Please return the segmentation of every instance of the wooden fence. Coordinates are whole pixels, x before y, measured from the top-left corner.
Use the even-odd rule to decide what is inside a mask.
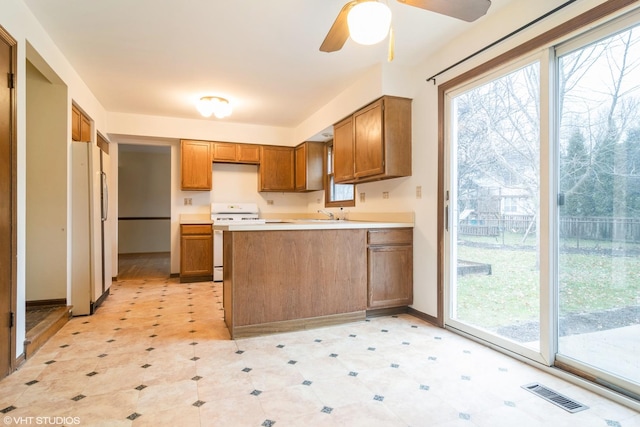
[[[559,225],[559,234],[561,238],[573,238],[589,240],[640,242],[640,218],[617,218],[595,217],[561,217]],[[498,236],[504,231],[513,233],[524,234],[528,229],[530,234],[535,234],[536,230],[535,218],[530,215],[504,215],[498,219],[474,219],[461,221],[458,226],[458,233],[462,235],[483,236]]]

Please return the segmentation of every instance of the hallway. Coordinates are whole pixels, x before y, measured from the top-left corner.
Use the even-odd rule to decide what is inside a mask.
[[[5,425],[25,424],[27,417],[51,417],[51,425],[114,426],[379,426],[460,426],[464,427],[491,426],[640,426],[640,414],[490,349],[406,315],[374,318],[368,321],[299,332],[230,341],[222,316],[222,284],[207,282],[180,285],[176,279],[151,279],[114,282],[111,295],[92,317],[74,317],[18,371],[0,382],[0,407]],[[590,407],[573,415],[520,388],[537,381]]]

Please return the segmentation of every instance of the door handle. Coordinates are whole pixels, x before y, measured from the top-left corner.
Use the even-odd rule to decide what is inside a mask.
[[[448,231],[449,229],[449,208],[448,204],[445,208],[445,230]]]

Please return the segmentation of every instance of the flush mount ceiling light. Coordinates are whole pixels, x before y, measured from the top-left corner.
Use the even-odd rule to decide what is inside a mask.
[[[365,45],[372,45],[380,42],[388,35],[391,21],[391,11],[386,4],[375,1],[367,1],[356,4],[352,7],[347,16],[347,22],[351,39],[360,44]]]
[[[215,96],[204,96],[197,101],[196,106],[201,115],[205,117],[209,117],[213,115],[218,118],[223,118],[231,115],[232,111],[232,108],[228,100],[224,98]]]

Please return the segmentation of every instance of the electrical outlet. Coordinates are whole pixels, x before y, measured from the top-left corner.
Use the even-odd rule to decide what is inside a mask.
[[[274,205],[274,201],[272,200],[267,200],[267,205]]]
[[[187,206],[192,205],[192,198],[184,198],[184,205]]]
[[[389,193],[390,192],[386,191],[382,193],[382,198],[385,199],[389,199]]]
[[[363,203],[365,202],[365,193],[363,192],[361,193],[359,193],[360,202]]]
[[[416,199],[421,199],[422,197],[422,187],[420,186],[416,186]]]

